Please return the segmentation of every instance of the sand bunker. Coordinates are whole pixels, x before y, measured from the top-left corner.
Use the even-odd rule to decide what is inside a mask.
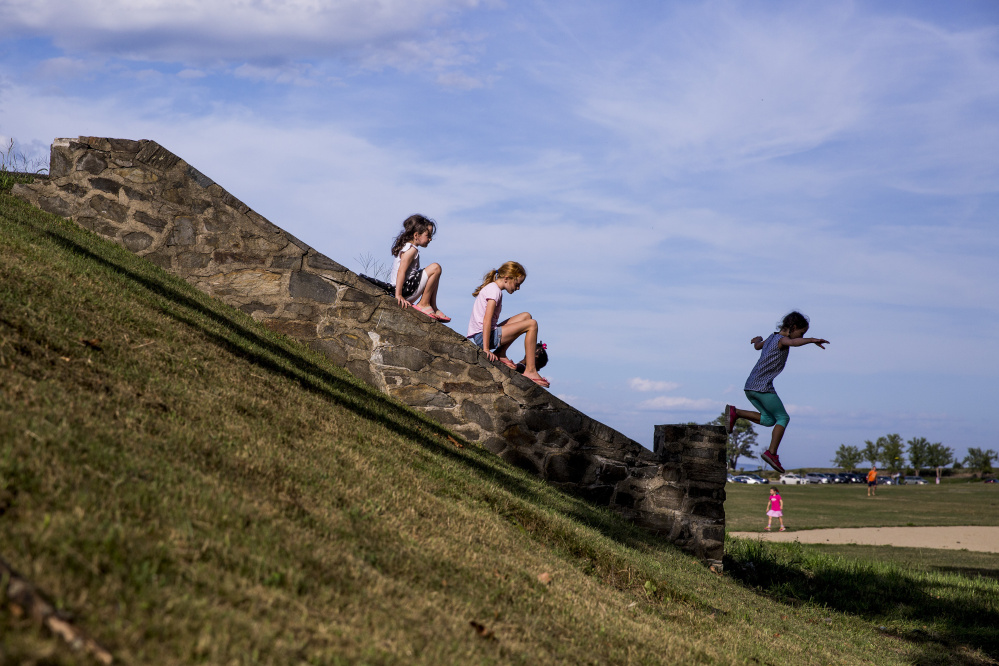
[[[873,545],[944,549],[951,549],[999,553],[999,526],[948,526],[944,527],[889,527],[867,528],[840,528],[777,532],[730,532],[730,536],[741,538],[757,538],[768,541],[815,543]]]

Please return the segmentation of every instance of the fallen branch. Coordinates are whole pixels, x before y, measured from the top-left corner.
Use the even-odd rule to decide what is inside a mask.
[[[109,665],[113,663],[113,657],[110,652],[88,637],[79,629],[59,615],[58,611],[42,595],[33,585],[21,576],[4,560],[0,557],[0,580],[5,584],[0,589],[4,592],[13,612],[17,615],[28,615],[36,622],[44,626],[65,641],[75,650],[82,650],[91,655],[103,664]]]

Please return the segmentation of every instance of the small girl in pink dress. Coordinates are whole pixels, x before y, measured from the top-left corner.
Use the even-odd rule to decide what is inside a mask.
[[[780,523],[779,531],[785,531],[785,527],[783,521],[783,501],[777,488],[771,488],[768,500],[768,508],[766,513],[768,517],[768,522],[765,530],[770,532],[772,520],[775,516],[779,519]]]

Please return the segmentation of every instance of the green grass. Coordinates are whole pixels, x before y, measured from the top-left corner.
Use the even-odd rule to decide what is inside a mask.
[[[0,554],[124,663],[188,664],[711,663],[996,663],[999,591],[993,579],[910,569],[733,541],[724,577],[607,512],[554,490],[360,383],[329,361],[193,289],[126,251],[0,193]],[[10,611],[0,602],[0,663],[78,664],[79,656]],[[834,588],[881,591],[848,600]],[[960,624],[928,615],[959,610]]]
[[[999,484],[967,483],[950,483],[941,485],[905,486],[878,486],[876,497],[867,497],[867,484],[829,485],[777,485],[784,500],[785,523],[797,530],[832,527],[984,525],[999,526]],[[730,531],[759,530],[766,522],[766,504],[770,486],[728,483],[726,487],[726,529]]]
[[[826,555],[864,561],[875,561],[892,564],[904,569],[916,569],[929,572],[956,573],[969,577],[984,576],[999,581],[999,554],[962,550],[861,545],[855,544],[805,544],[805,547]]]

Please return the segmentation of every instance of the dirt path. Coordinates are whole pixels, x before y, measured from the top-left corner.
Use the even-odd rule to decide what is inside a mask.
[[[880,545],[977,551],[999,553],[999,526],[949,526],[945,527],[889,527],[867,528],[839,528],[776,532],[730,532],[730,536],[741,538],[757,538],[768,541],[798,541],[802,543]]]

